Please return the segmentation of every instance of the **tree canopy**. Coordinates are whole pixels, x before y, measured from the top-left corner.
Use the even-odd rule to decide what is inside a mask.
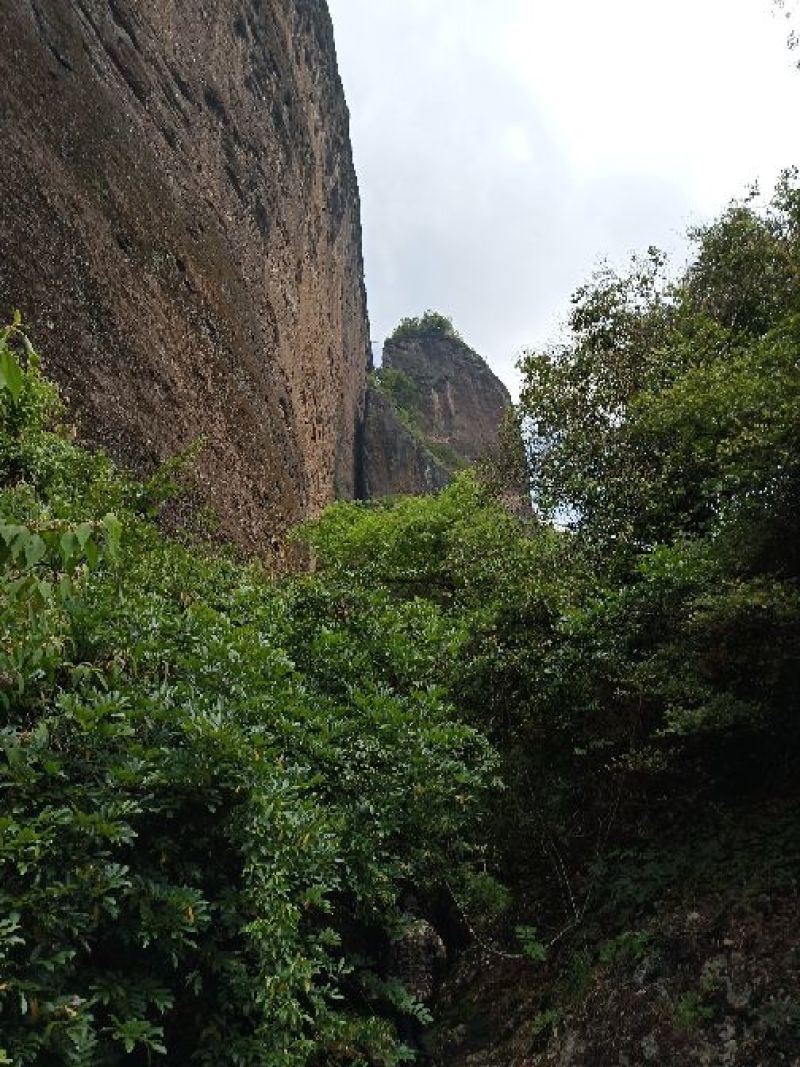
[[[421,335],[427,335],[431,334],[461,339],[460,335],[454,326],[451,318],[443,314],[429,309],[419,317],[407,317],[402,319],[390,336],[389,340],[399,340],[411,338]]]
[[[527,460],[537,515],[510,515],[490,478],[464,471],[439,496],[335,505],[297,531],[314,561],[313,571],[271,581],[258,564],[238,561],[189,526],[170,538],[157,525],[165,493],[176,489],[175,470],[139,483],[73,441],[56,388],[45,379],[18,318],[0,333],[0,954],[0,1063],[31,1067],[177,1063],[238,1067],[393,1067],[413,1057],[397,1036],[402,1018],[429,1019],[387,964],[411,889],[424,912],[449,926],[454,951],[477,937],[482,958],[525,959],[543,984],[525,1049],[533,1049],[611,968],[674,956],[671,912],[754,915],[755,901],[795,900],[799,873],[800,639],[800,188],[787,173],[769,204],[746,198],[694,234],[695,258],[678,278],[652,249],[622,275],[605,268],[575,295],[567,336],[550,350],[526,355],[520,417],[531,430]],[[638,1001],[674,1034],[716,1027],[733,988],[713,968],[694,984],[679,967],[663,997]],[[754,1063],[799,1054],[795,1007],[766,972],[743,1010]],[[597,1056],[616,1063],[618,1047],[592,1034]]]

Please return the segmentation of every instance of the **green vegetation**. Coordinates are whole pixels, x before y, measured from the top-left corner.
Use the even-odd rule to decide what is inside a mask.
[[[389,367],[382,367],[373,371],[370,377],[371,383],[390,403],[401,423],[418,442],[424,446],[420,424],[419,395],[418,387],[411,377],[401,370]]]
[[[0,334],[0,502],[0,696],[3,808],[0,817],[0,1060],[18,1065],[150,1063],[258,1065],[396,1063],[403,1058],[390,1023],[397,993],[375,981],[405,888],[421,883],[436,888],[475,853],[484,795],[493,781],[493,755],[479,733],[458,723],[434,677],[447,635],[442,622],[423,604],[396,608],[387,597],[308,578],[278,588],[254,565],[241,565],[197,545],[168,542],[152,523],[165,478],[139,485],[123,479],[102,455],[92,455],[72,444],[55,389],[44,379],[18,322]]]
[[[426,448],[441,466],[453,473],[466,469],[469,465],[468,461],[462,456],[451,446],[446,443],[426,440]]]
[[[796,680],[800,675],[799,517],[800,481],[800,189],[788,174],[765,209],[749,198],[694,235],[697,255],[683,277],[670,280],[663,257],[653,251],[622,277],[605,269],[575,297],[569,334],[558,347],[526,358],[520,416],[531,430],[528,461],[539,520],[519,524],[497,508],[487,487],[464,475],[436,500],[402,501],[389,509],[340,507],[324,515],[309,533],[325,571],[387,590],[401,604],[426,602],[455,627],[459,638],[442,663],[439,678],[462,717],[487,733],[501,754],[505,790],[495,798],[489,869],[513,891],[514,903],[496,931],[534,928],[552,980],[552,1011],[579,1000],[611,956],[623,960],[661,937],[659,919],[696,900],[722,915],[768,894],[791,894],[800,879],[800,812],[796,790],[800,713]]]
[[[800,869],[797,791],[800,579],[800,188],[788,174],[767,209],[745,200],[696,236],[696,257],[681,279],[668,280],[663,257],[653,252],[622,277],[605,270],[576,296],[569,334],[557,349],[525,358],[521,417],[531,428],[529,468],[539,515],[524,522],[509,515],[475,472],[463,472],[440,496],[333,506],[297,533],[313,550],[316,572],[279,583],[200,544],[169,541],[154,524],[166,479],[135,484],[71,442],[54,388],[44,380],[17,321],[0,340],[0,581],[0,693],[3,811],[0,821],[0,1061],[41,1066],[164,1062],[275,1067],[403,1063],[393,1024],[401,1010],[424,1015],[386,975],[386,953],[405,892],[413,888],[428,913],[463,914],[476,938],[495,940],[550,986],[528,1031],[543,1042],[599,976],[657,955],[665,916],[697,899],[720,914],[796,890]],[[668,1008],[678,1029],[708,1024],[716,992],[683,986]],[[770,1013],[764,1048],[789,1048],[795,1012]],[[386,386],[411,404],[409,385],[396,375]]]
[[[434,334],[456,338],[460,340],[460,335],[456,330],[450,317],[429,309],[421,316],[403,318],[390,336],[390,340],[398,340],[416,337],[422,335]]]
[[[419,389],[416,382],[406,373],[400,369],[389,367],[382,367],[372,372],[371,384],[385,396],[392,406],[400,422],[414,438],[419,446],[426,451],[435,462],[453,474],[469,466],[462,456],[447,444],[430,440],[424,433],[421,425],[423,421],[420,405]]]
[[[704,1004],[702,994],[690,991],[682,995],[676,1002],[674,1006],[674,1016],[676,1025],[682,1029],[690,1029],[713,1018],[715,1009]]]

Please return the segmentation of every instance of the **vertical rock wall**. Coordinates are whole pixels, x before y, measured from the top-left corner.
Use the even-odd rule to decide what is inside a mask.
[[[404,426],[390,399],[374,386],[367,387],[363,436],[364,442],[361,494],[367,499],[399,495],[416,495],[434,493],[445,487],[451,480],[451,473],[440,464],[424,444]]]
[[[506,387],[492,371],[484,359],[459,338],[432,329],[414,336],[388,340],[384,346],[382,366],[403,372],[416,386],[415,412],[420,433],[428,443],[446,446],[465,462],[475,462],[496,445],[499,428],[512,402]]]
[[[459,338],[436,329],[424,330],[385,342],[381,371],[400,371],[406,383],[406,409],[401,413],[387,394],[373,386],[368,387],[364,435],[362,492],[367,497],[432,493],[444,487],[459,469],[488,456],[498,446],[499,430],[512,404],[506,386],[497,378],[483,359]]]
[[[199,496],[219,514],[224,535],[258,551],[290,523],[355,490],[356,428],[361,416],[369,348],[361,253],[359,200],[349,141],[348,115],[338,74],[330,17],[322,0],[0,0],[0,118],[4,147],[0,179],[0,303],[4,314],[19,306],[52,373],[65,388],[82,436],[137,471],[145,471],[202,435],[207,443],[198,463]]]

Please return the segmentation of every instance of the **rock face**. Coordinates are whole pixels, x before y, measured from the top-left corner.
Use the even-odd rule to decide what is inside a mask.
[[[499,429],[511,404],[510,394],[483,359],[458,337],[433,328],[385,342],[380,374],[384,389],[394,396],[394,404],[374,389],[370,388],[364,434],[364,487],[366,496],[382,496],[403,493],[427,493],[443,487],[457,470],[482,458],[497,444]]]
[[[692,911],[654,899],[650,920],[646,920],[646,940],[635,954],[618,958],[612,966],[597,959],[583,973],[584,995],[575,998],[560,986],[564,963],[537,965],[492,954],[473,945],[450,970],[433,1013],[438,1019],[427,1040],[440,1067],[667,1067],[747,1067],[799,1063],[800,1043],[795,992],[800,980],[800,955],[796,934],[800,911],[795,891],[776,887],[733,907],[721,908],[719,895],[692,900]],[[541,1025],[532,1031],[531,1019]]]
[[[421,433],[428,442],[447,446],[467,462],[474,462],[496,443],[498,429],[511,402],[508,391],[482,358],[460,339],[432,329],[415,337],[388,340],[384,346],[382,367],[404,372],[415,384],[418,390],[415,408]]]
[[[451,479],[451,473],[442,466],[421,442],[403,425],[391,400],[374,386],[369,386],[366,395],[364,427],[363,496],[368,499],[401,494],[415,495],[433,493],[445,487]]]
[[[0,173],[0,303],[4,315],[19,306],[52,375],[64,386],[83,439],[105,447],[124,464],[142,473],[202,436],[207,443],[196,465],[200,495],[220,516],[221,533],[252,549],[263,549],[286,525],[355,490],[357,439],[370,356],[361,251],[359,200],[330,20],[324,0],[2,0],[0,105],[5,158]]]

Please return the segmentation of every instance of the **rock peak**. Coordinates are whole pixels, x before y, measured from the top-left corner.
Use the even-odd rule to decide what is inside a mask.
[[[509,392],[481,357],[452,330],[426,324],[424,316],[416,327],[402,326],[384,345],[382,365],[368,391],[364,439],[364,495],[375,497],[403,493],[427,493],[443,487],[457,471],[485,457],[497,445],[499,429],[511,404]]]

